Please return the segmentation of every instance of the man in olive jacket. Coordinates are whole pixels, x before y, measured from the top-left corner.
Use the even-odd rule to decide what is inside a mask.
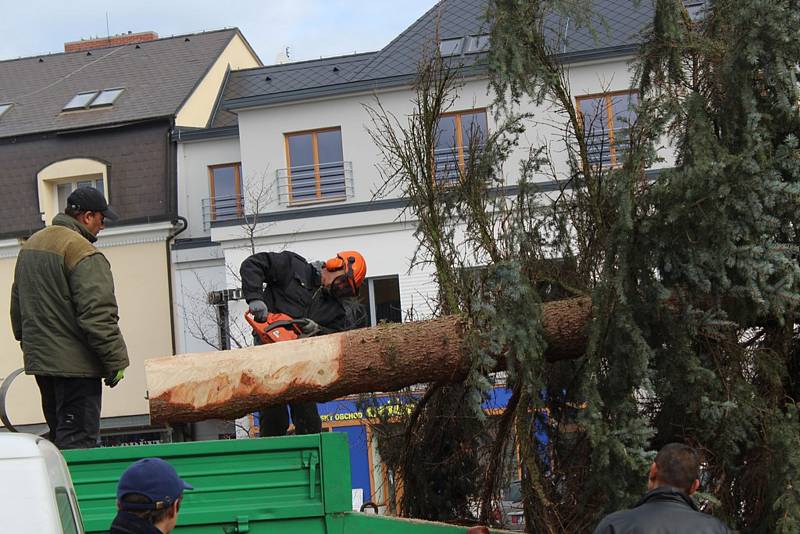
[[[101,379],[105,378],[106,385],[113,387],[123,378],[123,371],[129,364],[126,346],[118,325],[118,312],[109,262],[93,245],[107,218],[114,221],[117,217],[100,191],[89,187],[80,187],[69,196],[65,213],[56,215],[50,226],[35,233],[23,246],[17,260],[11,300],[11,317],[14,336],[21,343],[26,374],[34,375],[40,390],[44,415],[50,431],[50,440],[61,449],[96,447],[99,431],[102,386]]]
[[[710,515],[699,511],[691,497],[699,488],[699,459],[693,448],[679,443],[671,443],[664,446],[657,455],[649,471],[648,478],[648,492],[632,509],[615,512],[605,517],[595,529],[594,534],[729,534],[729,530],[722,522]]]

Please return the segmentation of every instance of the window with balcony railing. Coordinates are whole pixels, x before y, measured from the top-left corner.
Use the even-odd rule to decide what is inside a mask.
[[[638,103],[638,93],[634,91],[626,91],[596,95],[577,97],[577,108],[583,122],[585,140],[590,164],[597,166],[614,168],[622,165],[622,158],[629,145],[629,130],[636,120],[636,107]]]
[[[243,213],[241,169],[241,164],[238,162],[208,166],[210,185],[210,197],[207,205],[209,221],[228,220],[241,217]]]
[[[444,181],[457,180],[460,173],[469,161],[471,149],[484,145],[487,133],[487,118],[485,109],[480,109],[444,114],[439,118],[434,153],[435,175],[437,180]]]
[[[298,204],[345,199],[348,195],[346,164],[343,160],[341,130],[339,127],[285,134],[287,165],[285,173],[278,172],[279,180],[284,173],[286,181],[285,187],[288,204]]]

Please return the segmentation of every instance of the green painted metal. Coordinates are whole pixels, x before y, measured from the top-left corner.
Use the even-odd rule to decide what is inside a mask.
[[[106,532],[116,512],[115,498],[116,484],[125,468],[133,462],[143,457],[160,457],[170,462],[182,477],[196,488],[184,494],[177,532],[186,533],[222,532],[220,526],[250,525],[249,532],[259,532],[255,526],[258,522],[286,520],[321,525],[325,514],[350,510],[350,470],[346,436],[338,433],[263,439],[213,441],[94,449],[64,452],[72,477],[87,532]],[[325,532],[323,528],[309,531]]]
[[[385,517],[351,511],[351,483],[347,436],[343,433],[324,433],[317,435],[118,447],[63,452],[70,470],[87,534],[106,532],[116,512],[116,486],[121,473],[133,462],[144,457],[160,457],[170,462],[184,479],[196,489],[185,492],[175,534],[263,534],[279,532],[283,534],[370,534],[445,534],[466,533],[466,528],[438,523]]]

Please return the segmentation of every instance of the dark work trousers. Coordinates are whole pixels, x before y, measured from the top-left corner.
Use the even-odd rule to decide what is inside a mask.
[[[315,402],[298,402],[287,405],[272,405],[261,408],[259,437],[282,436],[286,435],[289,425],[289,410],[291,410],[291,419],[294,424],[296,435],[320,433],[322,429],[321,420]],[[257,346],[263,344],[258,336],[254,336],[254,342]]]
[[[40,390],[44,415],[50,431],[50,441],[60,449],[79,449],[96,447],[98,442],[101,405],[102,383],[100,378],[82,378],[43,376],[36,375],[36,380]]]

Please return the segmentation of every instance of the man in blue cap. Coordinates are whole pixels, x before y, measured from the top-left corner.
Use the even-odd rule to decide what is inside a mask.
[[[110,528],[110,534],[169,534],[175,527],[184,489],[194,489],[190,484],[181,479],[174,468],[167,462],[159,458],[146,458],[137,461],[127,468],[119,480],[117,491],[117,502],[118,512]]]

